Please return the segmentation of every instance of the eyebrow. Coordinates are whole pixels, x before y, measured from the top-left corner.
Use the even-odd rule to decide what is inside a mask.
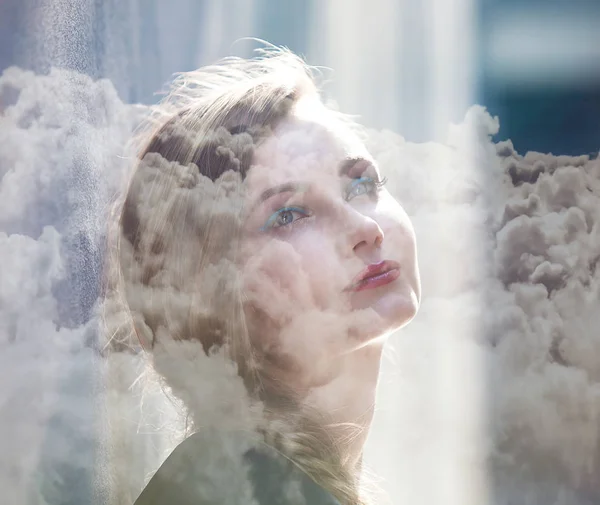
[[[308,184],[297,182],[286,182],[285,184],[281,184],[278,186],[274,186],[271,188],[267,189],[261,193],[259,198],[256,203],[259,204],[280,193],[284,193],[291,192],[297,193],[302,191],[306,191]]]
[[[294,182],[289,182],[279,185],[275,186],[266,190],[262,192],[260,196],[253,204],[250,208],[251,212],[262,203],[274,196],[281,193],[288,192],[300,192],[305,191],[309,188],[307,183]]]
[[[355,157],[350,157],[346,158],[340,162],[338,172],[340,176],[346,176],[350,177],[350,173],[357,165],[361,165],[361,174],[365,171],[370,167],[375,167],[372,161],[366,158],[359,156]]]

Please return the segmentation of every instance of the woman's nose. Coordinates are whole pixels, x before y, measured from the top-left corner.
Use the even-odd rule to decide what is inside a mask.
[[[359,212],[351,208],[348,223],[349,231],[348,236],[351,248],[356,253],[360,249],[373,247],[378,248],[380,247],[384,237],[383,231],[375,219]]]

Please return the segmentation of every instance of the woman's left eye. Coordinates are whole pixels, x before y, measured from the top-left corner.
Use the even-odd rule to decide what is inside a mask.
[[[385,178],[380,181],[378,181],[370,177],[361,177],[352,180],[349,185],[348,191],[346,193],[346,199],[349,200],[355,197],[363,194],[374,193],[380,188],[387,182]]]
[[[309,212],[299,207],[285,207],[278,210],[271,215],[261,230],[264,231],[275,228],[287,226],[302,218],[309,217]]]

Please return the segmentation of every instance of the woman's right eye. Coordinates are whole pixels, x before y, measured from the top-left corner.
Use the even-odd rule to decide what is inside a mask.
[[[278,210],[271,215],[263,227],[261,227],[261,231],[287,226],[298,220],[309,216],[310,214],[305,210],[299,207],[285,207]]]

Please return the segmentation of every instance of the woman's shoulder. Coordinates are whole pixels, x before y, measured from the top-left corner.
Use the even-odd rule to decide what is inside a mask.
[[[136,501],[135,505],[294,505],[340,505],[336,499],[317,484],[288,459],[264,443],[258,434],[238,431],[203,430],[191,436],[178,445],[157,471]]]

